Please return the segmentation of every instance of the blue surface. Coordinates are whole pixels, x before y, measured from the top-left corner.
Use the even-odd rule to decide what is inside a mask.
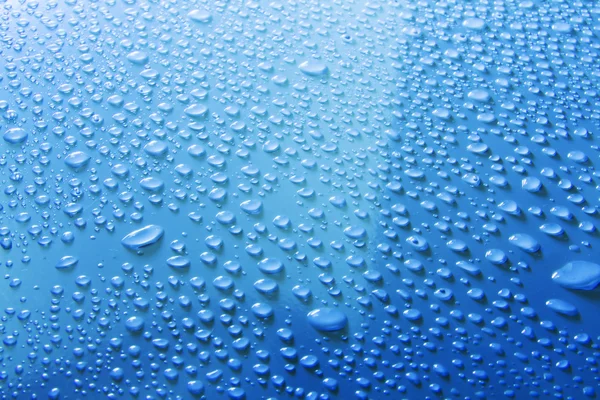
[[[594,2],[260,1],[3,1],[1,14],[0,69],[0,265],[5,278],[0,289],[0,392],[2,398],[279,399],[402,399],[595,398],[598,390],[599,296],[598,205],[599,57],[599,8]]]

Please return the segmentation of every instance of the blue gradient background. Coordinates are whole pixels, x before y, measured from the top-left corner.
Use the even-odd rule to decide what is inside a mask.
[[[598,290],[568,290],[552,280],[552,273],[573,260],[597,262],[597,225],[598,93],[598,6],[592,2],[381,2],[158,1],[3,1],[2,5],[0,159],[0,266],[3,270],[0,392],[4,398],[195,398],[189,386],[201,386],[205,398],[276,399],[595,398],[597,389]],[[321,307],[340,310],[349,320],[343,330],[323,334],[312,327],[306,314]],[[121,245],[124,236],[151,224],[164,229],[162,239],[137,254]],[[532,255],[509,242],[513,234],[528,234],[541,245]],[[548,299],[564,300],[577,308],[577,316],[562,316],[546,306]],[[257,265],[265,257],[283,262],[283,272],[265,275]],[[267,278],[276,282],[279,290],[266,296],[255,289],[255,281]],[[65,158],[79,150],[90,157],[79,169],[71,168]],[[239,207],[245,200],[260,200],[263,212],[250,216]],[[485,257],[493,248],[503,251],[509,260],[499,267]],[[166,260],[179,254],[190,262],[187,269],[171,269]],[[251,311],[255,303],[268,304],[274,312],[265,320]],[[144,320],[142,333],[128,332],[126,321],[134,316]],[[542,224],[559,224],[564,232],[559,238],[543,233]],[[476,265],[482,273],[474,277],[455,265],[461,260]],[[429,246],[419,252],[406,239],[420,234]],[[73,256],[77,265],[65,270],[54,268],[62,257]],[[531,192],[522,186],[525,178],[539,178],[542,188]],[[184,110],[195,103],[206,107],[206,115],[191,116]],[[232,278],[232,288],[220,289],[214,283],[219,276]],[[161,182],[153,192],[139,182],[150,176]],[[292,293],[295,286],[311,289],[305,302]],[[202,309],[214,313],[214,322],[204,323],[197,315]],[[219,223],[218,212],[233,212],[234,223]],[[447,245],[450,240],[465,242],[466,251],[454,251]],[[502,209],[508,200],[518,204],[519,216]],[[10,140],[14,127],[28,133],[22,141]],[[588,282],[598,281],[597,264],[590,264]],[[276,217],[290,218],[285,230],[272,223]],[[471,152],[473,142],[488,145],[485,153]],[[358,240],[344,233],[349,228],[364,230]],[[298,356],[286,360],[281,348],[293,348]],[[486,294],[477,302],[468,293],[475,288]],[[494,185],[492,176],[505,177],[507,186]],[[247,349],[235,349],[240,338],[248,339]],[[418,272],[407,268],[416,260],[424,267]],[[365,261],[351,267],[348,257]],[[205,149],[194,157],[192,145]],[[415,321],[406,310],[419,310]]]

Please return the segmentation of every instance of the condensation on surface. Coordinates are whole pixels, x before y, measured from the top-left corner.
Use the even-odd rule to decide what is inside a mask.
[[[598,379],[600,253],[597,248],[599,123],[598,63],[600,7],[592,1],[364,1],[4,0],[0,2],[0,267],[5,275],[0,288],[0,395],[4,398],[70,399],[99,398],[183,399],[394,399],[596,398]]]

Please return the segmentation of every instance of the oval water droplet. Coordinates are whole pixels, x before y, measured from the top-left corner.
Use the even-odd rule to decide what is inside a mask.
[[[337,309],[325,307],[316,309],[308,313],[308,321],[312,327],[319,331],[326,332],[335,332],[344,329],[348,323],[348,319],[345,313]]]
[[[160,241],[164,235],[164,230],[161,226],[155,225],[148,225],[144,227],[133,231],[128,234],[121,240],[121,244],[128,249],[137,252]]]

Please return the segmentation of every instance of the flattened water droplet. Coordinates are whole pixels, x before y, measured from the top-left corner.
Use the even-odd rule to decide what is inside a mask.
[[[568,289],[587,290],[593,290],[600,282],[600,265],[587,261],[572,261],[555,271],[552,275],[552,279],[558,284]]]
[[[64,256],[56,263],[55,268],[59,270],[70,270],[74,268],[79,263],[79,259],[77,257],[71,256]]]
[[[7,143],[12,144],[18,144],[22,143],[26,141],[28,137],[28,134],[24,129],[20,128],[10,128],[12,129],[8,129],[3,135],[3,138]]]
[[[188,19],[189,19],[194,22],[201,23],[207,23],[211,22],[212,18],[211,14],[207,10],[201,9],[194,9],[187,14]]]
[[[149,57],[147,53],[140,51],[134,51],[127,54],[127,60],[128,60],[132,63],[137,65],[141,65],[145,64],[149,61]]]
[[[487,102],[492,98],[487,90],[480,89],[476,89],[471,91],[468,93],[468,98],[474,100],[485,103],[486,102]]]
[[[64,160],[66,165],[71,168],[77,170],[83,169],[88,165],[91,158],[89,155],[84,152],[80,151],[75,151],[70,153],[66,156]]]
[[[174,256],[167,259],[167,265],[172,268],[178,270],[182,270],[190,268],[191,262],[187,257],[183,256]]]
[[[328,74],[328,69],[327,65],[321,62],[314,60],[308,60],[299,64],[299,69],[305,74],[311,76],[322,76]]]
[[[241,203],[240,206],[241,209],[248,214],[253,215],[257,215],[261,213],[262,211],[262,203],[260,200],[250,199],[252,200],[247,200]]]
[[[501,265],[505,264],[508,260],[507,256],[506,255],[503,250],[497,249],[490,249],[492,250],[488,250],[485,254],[486,259],[492,263],[493,264],[497,265]]]
[[[268,274],[277,274],[283,271],[284,265],[280,260],[272,258],[265,258],[258,263],[258,267],[263,273]]]
[[[145,324],[144,319],[138,316],[134,316],[129,318],[125,321],[125,326],[127,330],[128,331],[132,333],[137,333],[141,332],[144,328]]]
[[[472,17],[474,18],[468,18],[463,21],[463,26],[469,29],[476,30],[482,30],[485,26],[485,21],[480,18],[476,18]]]
[[[155,225],[148,225],[144,227],[133,231],[128,234],[121,240],[121,244],[128,249],[137,252],[160,241],[164,235],[164,230],[161,226]]]
[[[531,236],[527,234],[518,233],[520,234],[515,234],[510,236],[509,239],[510,242],[524,251],[529,253],[533,253],[537,252],[540,248],[539,242]]]
[[[266,319],[272,316],[274,311],[271,305],[264,303],[255,303],[251,308],[251,310],[256,317],[262,319]]]
[[[541,182],[538,178],[534,177],[527,177],[522,180],[522,188],[527,191],[530,192],[534,193],[539,191],[542,187],[542,183]]]
[[[366,229],[360,226],[350,226],[345,229],[344,230],[344,234],[348,237],[352,239],[361,239],[365,237],[366,235]]]
[[[200,119],[205,118],[208,114],[208,107],[202,104],[196,103],[193,104],[184,109],[185,114],[195,119]]]
[[[568,316],[574,316],[578,315],[578,311],[576,307],[570,303],[564,300],[558,299],[551,299],[546,302],[546,306],[552,310],[560,314]]]
[[[317,330],[323,332],[335,332],[344,329],[348,323],[348,318],[341,310],[326,307],[315,309],[308,313],[307,318],[311,326]]]

